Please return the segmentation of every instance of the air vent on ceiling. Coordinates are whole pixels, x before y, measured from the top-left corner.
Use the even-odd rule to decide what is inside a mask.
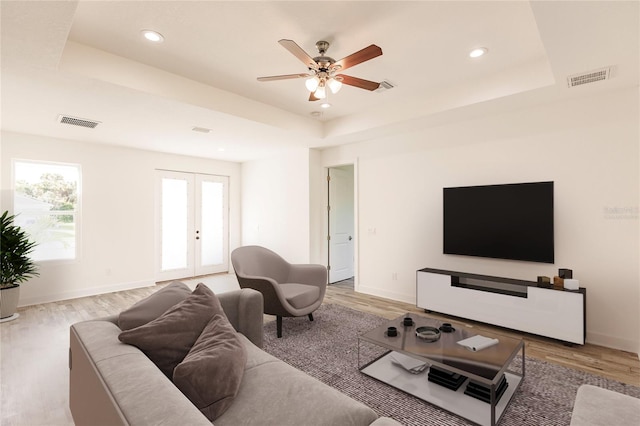
[[[89,128],[95,128],[101,122],[97,121],[91,120],[74,117],[63,115],[58,115],[58,122],[60,123]]]
[[[376,92],[380,92],[384,91],[389,90],[395,87],[391,82],[387,80],[383,80],[380,84]]]
[[[200,127],[194,127],[193,126],[192,131],[202,133],[210,133],[212,130],[208,128]]]
[[[611,67],[606,67],[608,68],[604,68],[583,73],[572,75],[567,78],[569,88],[577,86],[591,83],[595,82],[609,79],[610,77]]]

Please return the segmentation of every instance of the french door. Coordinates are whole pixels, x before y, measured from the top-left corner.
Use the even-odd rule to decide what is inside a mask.
[[[211,175],[166,171],[157,171],[157,202],[156,206],[157,230],[157,270],[156,277],[158,281],[186,278],[202,275],[228,271],[228,177]]]

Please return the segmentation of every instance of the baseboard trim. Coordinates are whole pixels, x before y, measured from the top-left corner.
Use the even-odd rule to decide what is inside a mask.
[[[640,359],[639,342],[620,338],[607,334],[595,333],[587,331],[587,343],[625,351],[637,354]]]
[[[116,284],[104,286],[87,288],[48,295],[32,297],[21,297],[18,307],[22,307],[53,302],[91,296],[139,288],[149,287],[155,285],[155,280],[144,280],[133,282]]]
[[[376,288],[366,286],[359,284],[357,287],[356,291],[366,294],[370,295],[389,299],[415,305],[416,304],[415,295],[408,296],[404,294],[393,292],[386,291]]]

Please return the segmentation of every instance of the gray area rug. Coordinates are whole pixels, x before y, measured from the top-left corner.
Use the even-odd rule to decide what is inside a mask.
[[[277,340],[275,320],[264,325],[265,336],[264,349],[269,353],[372,408],[381,416],[391,417],[405,425],[469,425],[467,421],[360,373],[357,367],[358,359],[357,336],[381,324],[385,319],[333,304],[323,304],[314,314],[315,321],[310,322],[307,317],[283,319],[283,337]],[[591,384],[640,398],[640,388],[579,371],[526,357],[526,377],[507,409],[501,421],[500,426],[550,426],[569,425],[576,393],[580,384]],[[378,349],[368,348],[364,344],[361,348],[361,359],[375,356]]]

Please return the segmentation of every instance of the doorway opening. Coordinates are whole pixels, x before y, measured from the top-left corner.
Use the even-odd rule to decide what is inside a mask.
[[[329,167],[327,176],[328,188],[327,228],[328,232],[328,258],[329,284],[341,283],[353,285],[355,278],[355,224],[354,169],[353,164],[336,167]]]

